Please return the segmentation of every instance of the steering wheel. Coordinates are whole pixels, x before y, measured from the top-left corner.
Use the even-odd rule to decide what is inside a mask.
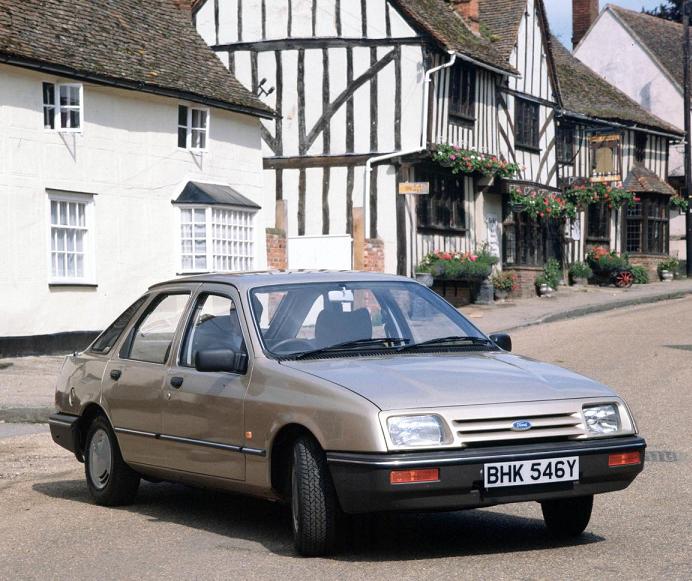
[[[310,341],[306,339],[298,338],[289,338],[280,341],[272,345],[272,350],[277,351],[303,351],[309,349],[313,349],[314,347]],[[295,347],[286,349],[284,348],[289,345],[293,345]]]

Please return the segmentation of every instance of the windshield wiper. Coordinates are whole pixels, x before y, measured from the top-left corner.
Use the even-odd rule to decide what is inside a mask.
[[[436,338],[421,342],[403,346],[398,351],[406,351],[433,346],[440,345],[468,344],[477,345],[493,345],[492,341],[486,338],[469,336],[450,336],[444,337]]]
[[[281,359],[291,359],[296,360],[306,358],[324,353],[358,348],[382,346],[389,348],[393,348],[397,344],[403,343],[403,347],[410,343],[411,339],[396,337],[392,338],[389,337],[385,338],[379,338],[361,339],[349,341],[308,351],[282,356]]]

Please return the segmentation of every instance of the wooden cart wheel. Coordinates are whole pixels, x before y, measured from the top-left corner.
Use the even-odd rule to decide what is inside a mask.
[[[615,285],[619,288],[628,288],[632,286],[634,281],[634,277],[631,271],[622,271],[616,275],[615,280]]]

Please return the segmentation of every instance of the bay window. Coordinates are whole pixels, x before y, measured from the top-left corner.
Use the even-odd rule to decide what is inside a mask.
[[[214,206],[206,206],[188,207],[179,207],[180,223],[180,271],[185,273],[219,271],[248,271],[254,268],[255,236],[255,219],[256,211],[237,208]]]
[[[668,250],[669,222],[669,213],[668,200],[666,196],[647,194],[641,194],[638,202],[626,209],[625,224],[625,248],[627,252],[650,254],[666,254]]]

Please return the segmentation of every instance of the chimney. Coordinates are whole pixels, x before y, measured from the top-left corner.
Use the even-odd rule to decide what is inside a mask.
[[[464,18],[474,33],[479,34],[480,30],[480,17],[479,0],[449,0],[458,14]]]
[[[575,48],[585,35],[598,16],[599,12],[599,0],[572,0],[573,24],[573,31],[572,40],[573,48]]]

